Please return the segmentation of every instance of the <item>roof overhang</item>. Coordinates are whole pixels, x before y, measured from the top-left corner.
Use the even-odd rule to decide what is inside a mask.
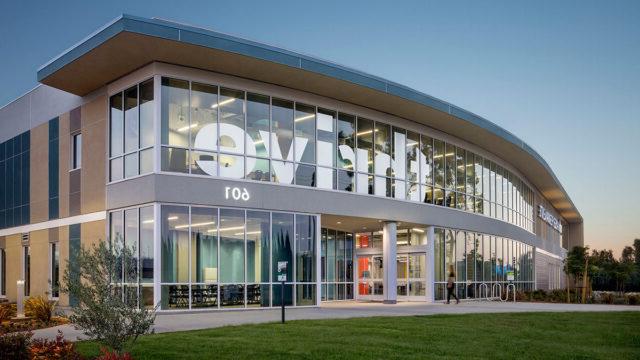
[[[401,85],[349,68],[289,51],[208,30],[156,19],[146,19],[124,14],[40,68],[37,74],[38,82],[78,95],[83,96],[139,68],[155,61],[219,72],[309,92],[366,107],[408,119],[453,135],[488,150],[517,168],[541,193],[568,223],[582,223],[582,217],[546,161],[534,150],[513,134],[483,118],[446,102]]]

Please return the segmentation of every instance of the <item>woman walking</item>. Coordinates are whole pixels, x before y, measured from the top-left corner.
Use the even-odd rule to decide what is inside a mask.
[[[450,299],[452,295],[456,300],[456,304],[459,304],[459,300],[456,294],[455,293],[455,274],[452,266],[451,265],[450,269],[447,284],[447,304],[450,304]]]

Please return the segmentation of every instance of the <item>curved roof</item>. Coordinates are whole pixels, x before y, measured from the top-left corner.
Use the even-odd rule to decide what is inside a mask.
[[[83,96],[149,63],[157,61],[214,71],[257,80],[309,92],[366,107],[412,120],[451,134],[486,149],[513,165],[535,186],[568,223],[583,222],[579,212],[546,161],[526,143],[508,131],[479,116],[449,103],[402,85],[340,65],[290,51],[209,30],[163,20],[122,15],[98,30],[40,68],[37,73],[38,81],[74,94]]]

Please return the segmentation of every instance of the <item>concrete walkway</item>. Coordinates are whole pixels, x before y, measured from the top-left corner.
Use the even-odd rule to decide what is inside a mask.
[[[592,305],[570,304],[494,302],[478,301],[463,302],[457,305],[453,304],[448,305],[440,303],[432,304],[409,302],[387,305],[376,302],[360,302],[350,301],[344,302],[323,303],[321,307],[315,308],[287,308],[286,313],[287,320],[320,319],[332,319],[379,316],[403,316],[449,314],[491,313],[538,312],[572,312],[623,311],[640,311],[640,306],[614,305]],[[158,314],[154,328],[157,333],[204,329],[233,325],[275,322],[280,322],[280,309],[237,310]],[[56,327],[34,331],[34,338],[45,338],[54,339],[59,329],[63,332],[67,340],[79,340],[83,338],[81,331],[76,330],[70,325],[62,325]]]

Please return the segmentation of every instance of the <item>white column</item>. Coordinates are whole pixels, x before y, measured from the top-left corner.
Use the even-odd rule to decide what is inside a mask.
[[[385,222],[383,228],[383,294],[384,292],[383,302],[387,304],[395,304],[397,301],[397,266],[396,262],[397,254],[397,222]]]
[[[316,219],[316,230],[315,253],[315,258],[316,274],[315,278],[316,284],[316,306],[320,306],[321,302],[322,281],[321,274],[322,269],[321,264],[321,216],[317,214]]]
[[[427,244],[426,253],[426,301],[429,303],[435,303],[435,254],[434,250],[435,246],[435,240],[434,227],[430,226],[426,228],[426,246]]]
[[[161,279],[161,211],[160,204],[157,203],[153,204],[154,208],[154,239],[153,243],[154,245],[154,263],[153,274],[154,280],[153,279],[154,296],[154,306],[160,304],[161,300],[161,287],[160,285]]]

